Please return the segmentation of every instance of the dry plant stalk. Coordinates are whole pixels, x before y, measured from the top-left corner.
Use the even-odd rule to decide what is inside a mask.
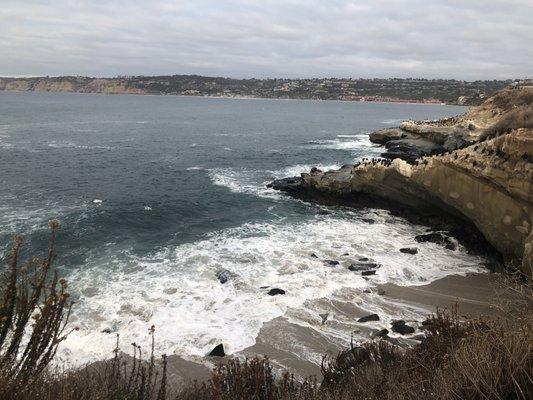
[[[58,278],[58,273],[52,268],[56,257],[55,248],[55,237],[59,221],[50,221],[51,239],[47,257],[43,259],[35,258],[20,265],[20,255],[23,244],[23,238],[15,235],[14,244],[7,268],[5,280],[6,284],[0,298],[0,375],[9,378],[18,384],[25,384],[43,372],[55,355],[59,344],[67,337],[69,332],[65,332],[72,304],[67,291],[68,286],[66,280]]]

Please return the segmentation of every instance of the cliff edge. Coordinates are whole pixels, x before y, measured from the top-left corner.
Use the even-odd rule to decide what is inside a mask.
[[[302,197],[316,195],[342,199],[347,197],[373,199],[392,205],[398,204],[420,210],[431,208],[455,215],[473,224],[486,239],[503,257],[506,264],[519,269],[528,276],[533,276],[533,86],[505,88],[479,106],[460,116],[439,121],[405,122],[398,128],[377,131],[369,136],[372,141],[386,146],[382,159],[365,160],[355,165],[347,165],[338,170],[325,172],[315,169],[298,177],[275,181],[269,186]]]

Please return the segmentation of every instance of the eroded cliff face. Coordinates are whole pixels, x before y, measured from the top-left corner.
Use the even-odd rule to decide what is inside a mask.
[[[0,90],[26,91],[47,92],[67,92],[90,93],[121,94],[146,94],[146,91],[138,88],[128,86],[126,81],[122,79],[80,78],[72,78],[57,78],[49,79],[45,78],[32,80],[28,80],[24,79],[7,81],[0,79]]]
[[[533,129],[531,125],[533,109],[533,87],[510,89],[496,95],[485,103],[462,116],[447,120],[421,123],[411,122],[404,123],[400,128],[374,134],[373,140],[380,143],[387,142],[389,137],[405,137],[428,140],[443,147],[441,154],[423,157],[411,163],[397,157],[392,160],[370,160],[354,166],[345,166],[339,170],[324,172],[316,170],[305,174],[287,190],[295,193],[299,190],[326,193],[331,196],[364,194],[417,208],[434,207],[450,211],[473,223],[488,241],[500,252],[507,264],[519,268],[529,276],[533,276]],[[505,119],[516,114],[520,110],[520,122],[513,117],[509,126],[502,124]],[[286,190],[281,184],[278,189]]]

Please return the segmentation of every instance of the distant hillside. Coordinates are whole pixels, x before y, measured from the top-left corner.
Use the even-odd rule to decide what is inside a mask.
[[[174,75],[172,76],[133,76],[110,78],[96,78],[76,76],[19,78],[0,78],[0,90],[72,92],[87,93],[184,95],[226,97],[246,97],[292,99],[310,99],[364,101],[412,102],[477,105],[494,92],[512,84],[512,80],[498,81],[474,81],[410,79],[339,79],[333,78],[311,79],[237,79],[191,75]]]

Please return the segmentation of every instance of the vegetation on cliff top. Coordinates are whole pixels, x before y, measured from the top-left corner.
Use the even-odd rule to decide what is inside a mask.
[[[111,78],[95,78],[75,76],[19,78],[0,78],[0,90],[57,91],[107,93],[163,94],[176,95],[243,97],[295,99],[344,100],[429,102],[469,105],[479,104],[494,92],[512,84],[511,80],[462,81],[446,79],[352,79],[330,78],[300,79],[239,79],[190,75],[174,75],[170,76],[134,76]]]

